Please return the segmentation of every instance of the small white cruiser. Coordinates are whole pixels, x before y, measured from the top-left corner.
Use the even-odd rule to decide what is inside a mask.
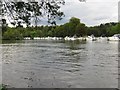
[[[116,34],[111,37],[108,37],[108,40],[113,41],[119,41],[120,39],[120,34]]]

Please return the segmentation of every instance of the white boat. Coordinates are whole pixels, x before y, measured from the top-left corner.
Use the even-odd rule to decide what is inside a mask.
[[[61,37],[51,37],[47,36],[49,37],[44,37],[40,39],[47,40],[61,40],[63,38]]]
[[[71,37],[66,36],[64,39],[64,40],[68,40],[69,42],[69,40],[73,41],[78,39],[79,38]]]
[[[95,36],[92,34],[92,35],[87,37],[86,40],[89,41],[96,41],[97,40]]]
[[[40,40],[42,38],[38,37],[34,37],[34,40]]]
[[[101,37],[103,36],[99,37],[98,36],[97,41],[107,41],[108,39],[108,37]]]
[[[32,38],[28,37],[25,37],[24,40],[30,40]]]
[[[52,40],[52,37],[48,37],[50,36],[43,38],[46,40]]]
[[[120,34],[116,34],[111,37],[108,37],[108,40],[113,41],[119,41],[120,39]]]

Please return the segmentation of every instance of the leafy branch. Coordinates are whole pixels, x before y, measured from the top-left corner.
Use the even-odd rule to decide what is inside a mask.
[[[64,13],[60,11],[61,4],[62,5],[66,4],[65,3],[64,0],[40,0],[38,3],[37,1],[31,2],[27,2],[29,1],[25,2],[23,1],[19,2],[11,1],[7,1],[3,0],[2,2],[3,4],[2,11],[2,15],[5,16],[9,17],[10,18],[9,22],[10,20],[11,24],[16,25],[21,25],[19,24],[24,23],[28,26],[31,25],[31,22],[34,21],[36,26],[37,26],[38,23],[41,19],[43,17],[47,18],[48,22],[49,23],[53,25],[56,25],[56,20],[59,20],[57,19],[61,20],[63,18],[64,14]]]

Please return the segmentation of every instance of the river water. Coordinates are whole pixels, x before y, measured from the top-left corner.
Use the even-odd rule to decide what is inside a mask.
[[[118,86],[118,62],[119,58],[118,53],[119,55],[118,48],[118,42],[110,41],[66,41],[38,40],[23,40],[25,41],[7,42],[6,44],[6,42],[2,44],[2,83],[6,85],[8,86],[6,87],[25,88],[117,88]]]

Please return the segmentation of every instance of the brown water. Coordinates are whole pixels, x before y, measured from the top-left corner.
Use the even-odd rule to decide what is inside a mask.
[[[28,40],[24,41],[11,43],[6,43],[2,44],[2,82],[9,87],[22,88],[31,88],[29,87],[38,88],[117,88],[118,86],[118,59],[119,61],[118,52],[118,42],[102,41],[101,42],[95,41],[91,42],[75,41],[58,41],[38,40]]]

